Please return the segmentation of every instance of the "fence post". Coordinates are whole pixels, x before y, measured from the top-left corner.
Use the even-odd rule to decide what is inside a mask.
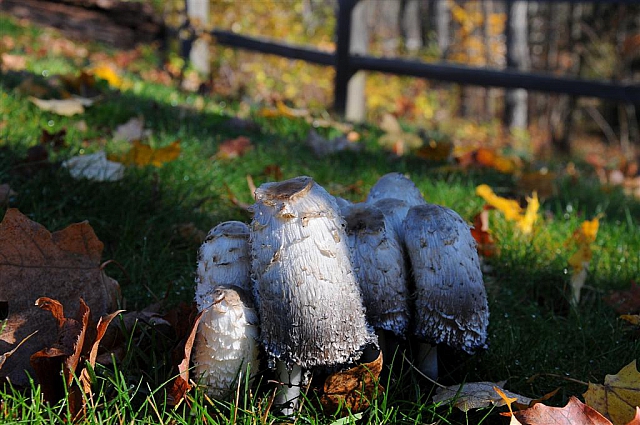
[[[350,63],[350,38],[351,14],[358,0],[338,0],[338,16],[336,32],[336,51],[334,92],[334,109],[339,115],[344,115],[346,110],[347,94],[347,90],[349,81],[354,72]]]

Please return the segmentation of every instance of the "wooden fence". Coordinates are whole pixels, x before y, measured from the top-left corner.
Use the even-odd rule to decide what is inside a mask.
[[[443,63],[427,63],[413,60],[393,59],[350,54],[350,32],[352,11],[359,0],[338,0],[338,15],[336,33],[336,53],[323,52],[315,49],[254,37],[245,36],[223,30],[215,30],[211,32],[218,44],[304,61],[320,65],[330,66],[335,69],[334,96],[334,108],[337,113],[344,114],[347,100],[347,86],[351,77],[359,70],[374,71],[470,85],[523,89],[605,99],[621,103],[640,104],[640,84],[563,77],[539,73],[524,72],[509,68],[500,70]],[[634,3],[639,0],[611,0],[606,3]],[[594,2],[588,0],[563,0],[567,2],[583,3]],[[188,57],[188,52],[183,53]]]

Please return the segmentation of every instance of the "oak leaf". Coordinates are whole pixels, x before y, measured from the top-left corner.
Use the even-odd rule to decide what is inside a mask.
[[[578,424],[583,425],[611,425],[611,422],[591,407],[583,403],[575,397],[571,397],[566,406],[562,408],[552,407],[539,403],[530,408],[513,414],[523,425],[574,425]]]
[[[487,184],[482,184],[476,187],[476,194],[483,198],[488,204],[503,213],[507,220],[515,221],[517,227],[523,235],[530,234],[533,230],[533,226],[537,220],[540,204],[536,193],[534,192],[531,198],[527,198],[528,204],[524,214],[518,202],[514,200],[503,198],[495,194],[491,188]]]
[[[107,64],[101,64],[91,69],[91,72],[94,76],[103,80],[107,81],[110,86],[116,88],[120,88],[123,83],[122,79],[114,69],[114,68]]]
[[[514,399],[520,404],[528,405],[533,399],[502,389],[503,382],[498,383],[488,382],[473,382],[459,385],[453,385],[446,387],[437,389],[436,394],[433,398],[433,403],[439,403],[452,404],[464,412],[472,409],[476,409],[492,405],[500,407],[508,404],[502,396]],[[498,393],[495,388],[501,389],[502,394]]]
[[[625,424],[632,420],[636,412],[636,407],[640,405],[640,374],[636,367],[636,361],[634,360],[623,368],[615,375],[606,375],[604,381],[604,385],[589,383],[589,388],[583,395],[587,404],[611,419],[614,425]]]
[[[493,238],[489,228],[489,207],[485,207],[482,211],[475,216],[473,221],[474,225],[471,229],[471,233],[477,244],[478,253],[483,257],[491,257],[495,255],[497,249]]]
[[[361,364],[350,369],[332,374],[326,378],[323,388],[323,393],[319,399],[325,411],[334,413],[340,409],[338,414],[345,414],[349,411],[355,413],[363,410],[370,406],[371,402],[376,396],[384,391],[383,387],[379,383],[379,376],[381,372],[383,364],[382,352],[376,360],[369,363]]]
[[[95,315],[101,316],[116,309],[119,296],[119,284],[104,274],[100,266],[103,245],[87,222],[73,224],[62,230],[51,233],[43,226],[30,220],[16,209],[8,209],[0,226],[0,300],[7,302],[9,314],[0,333],[0,354],[11,350],[28,335],[38,329],[37,334],[25,342],[23,347],[6,361],[0,372],[0,378],[9,378],[14,385],[21,386],[29,384],[25,370],[34,375],[28,359],[32,354],[56,342],[57,327],[51,320],[49,314],[34,307],[34,301],[41,297],[55,298],[69,309],[78,310],[80,297],[84,299]]]

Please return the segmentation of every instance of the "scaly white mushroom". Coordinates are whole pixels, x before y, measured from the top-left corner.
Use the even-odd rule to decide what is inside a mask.
[[[398,236],[384,214],[376,207],[367,203],[352,205],[345,218],[347,223],[347,232],[351,248],[353,265],[360,285],[368,321],[376,330],[384,358],[391,359],[394,353],[391,343],[388,348],[385,342],[384,331],[390,331],[393,335],[404,338],[409,322],[408,288],[403,250]]]
[[[237,221],[227,221],[219,224],[210,230],[205,240],[199,250],[196,275],[196,292],[195,299],[199,312],[212,305],[212,294],[216,287],[234,285],[242,288],[250,294],[252,290],[251,285],[250,272],[251,262],[248,242],[249,238],[249,227],[244,223]]]
[[[376,339],[366,321],[361,296],[351,262],[344,221],[340,215],[335,199],[309,177],[304,176],[281,182],[265,183],[256,190],[256,202],[252,209],[251,238],[252,274],[261,321],[261,339],[268,354],[280,363],[278,367],[284,387],[280,389],[276,402],[287,405],[299,395],[299,383],[301,368],[342,364],[358,359],[366,345]],[[293,412],[285,408],[284,413]]]
[[[412,267],[416,287],[415,302],[415,335],[435,344],[443,343],[471,354],[477,349],[485,346],[489,314],[486,291],[483,282],[475,241],[471,235],[468,224],[453,210],[437,205],[426,204],[412,207],[407,214],[404,225],[406,237],[405,241]]]
[[[192,358],[195,365],[195,375],[205,387],[208,394],[216,398],[225,398],[235,388],[234,384],[240,381],[245,374],[252,374],[258,371],[258,346],[259,332],[257,315],[247,294],[240,287],[226,286],[218,286],[209,294],[212,303],[204,309],[197,332],[194,350]]]

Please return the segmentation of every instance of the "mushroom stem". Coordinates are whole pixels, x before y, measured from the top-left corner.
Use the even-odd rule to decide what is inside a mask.
[[[437,346],[426,343],[420,343],[418,350],[418,358],[417,356],[419,370],[423,373],[428,377],[434,380],[438,380],[438,371],[437,350]]]
[[[276,367],[279,381],[275,400],[275,404],[282,406],[281,413],[286,416],[292,416],[299,402],[302,374],[302,368],[298,365],[294,365],[289,369],[285,361],[277,361]]]

